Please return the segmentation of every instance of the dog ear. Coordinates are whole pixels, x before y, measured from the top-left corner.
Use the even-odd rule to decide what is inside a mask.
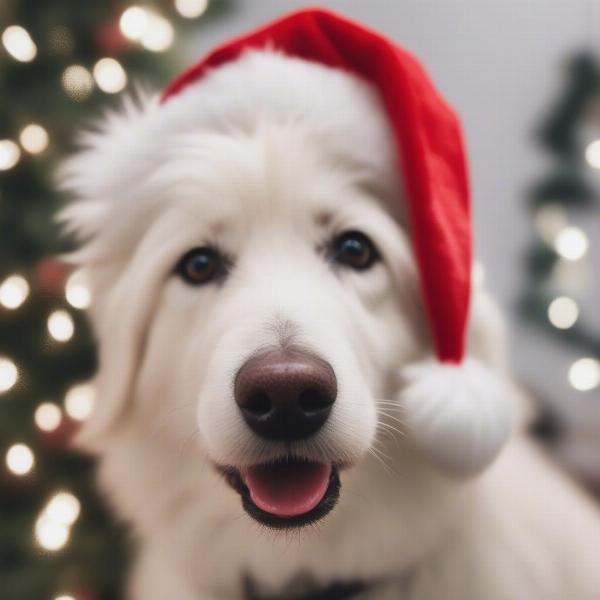
[[[127,411],[134,394],[136,379],[144,353],[149,325],[160,296],[159,290],[171,260],[172,251],[163,244],[157,244],[155,236],[149,235],[139,245],[126,265],[121,267],[119,273],[115,273],[115,268],[96,266],[90,273],[92,295],[96,299],[91,314],[95,331],[99,344],[99,368],[95,383],[97,395],[97,401],[91,416],[84,424],[76,442],[88,450],[98,450],[115,431],[126,422]]]
[[[145,118],[155,104],[148,93],[138,87],[131,94],[124,97],[117,108],[105,114],[77,137],[79,150],[61,164],[56,175],[57,187],[73,199],[56,217],[64,233],[74,240],[79,249],[64,257],[65,261],[82,269],[85,273],[93,298],[90,310],[96,336],[101,340],[108,336],[111,340],[110,348],[100,345],[100,367],[96,382],[98,400],[92,415],[82,428],[77,443],[92,451],[96,441],[115,424],[125,405],[132,383],[132,377],[143,348],[143,331],[152,308],[147,299],[154,297],[148,290],[157,282],[142,271],[134,273],[141,266],[126,263],[135,250],[136,236],[128,229],[132,221],[126,213],[133,209],[124,191],[132,188],[131,181],[139,181],[140,177],[129,158],[133,131],[143,131]],[[138,170],[147,165],[139,161]],[[120,217],[115,219],[117,205]]]
[[[134,374],[139,363],[143,345],[142,332],[148,308],[140,305],[138,294],[145,291],[130,285],[126,287],[128,271],[125,271],[114,287],[103,300],[104,305],[95,309],[94,326],[99,343],[99,369],[95,381],[97,400],[92,413],[81,429],[77,441],[82,447],[93,450],[99,447],[116,425],[123,414],[132,390]],[[110,340],[110,344],[102,343],[102,340]],[[96,287],[95,294],[99,293]]]

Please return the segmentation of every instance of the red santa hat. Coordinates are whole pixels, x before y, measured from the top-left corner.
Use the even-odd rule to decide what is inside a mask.
[[[352,73],[371,83],[378,91],[384,104],[397,151],[409,209],[412,244],[418,267],[423,298],[437,359],[405,369],[405,387],[400,398],[411,437],[426,455],[439,465],[455,473],[469,474],[478,471],[495,457],[509,434],[510,426],[508,402],[499,383],[488,369],[472,359],[465,359],[465,341],[469,309],[472,262],[472,245],[469,190],[464,142],[458,117],[436,89],[422,66],[411,54],[379,33],[329,11],[318,8],[298,11],[220,45],[170,83],[160,99],[163,103],[199,81],[207,72],[235,59],[246,50],[266,47],[278,49],[286,54]]]

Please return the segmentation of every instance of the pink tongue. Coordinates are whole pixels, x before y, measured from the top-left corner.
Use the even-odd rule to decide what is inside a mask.
[[[242,471],[242,477],[249,490],[252,501],[262,510],[280,517],[292,517],[304,514],[314,509],[323,498],[328,487],[331,471],[331,465],[312,463],[284,463],[280,464],[252,466]]]

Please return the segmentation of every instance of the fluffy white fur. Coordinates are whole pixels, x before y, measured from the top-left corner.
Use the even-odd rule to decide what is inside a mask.
[[[419,412],[419,401],[429,393],[405,366],[432,355],[410,245],[393,147],[378,98],[366,84],[346,74],[270,52],[253,52],[222,68],[161,106],[155,98],[129,101],[84,138],[84,149],[66,164],[61,178],[77,200],[62,214],[68,228],[79,235],[83,245],[73,260],[87,271],[94,297],[92,317],[100,345],[99,402],[81,434],[82,444],[99,454],[101,483],[117,513],[131,524],[140,546],[129,590],[132,600],[240,599],[243,573],[275,592],[302,571],[323,582],[347,578],[386,578],[388,585],[377,590],[374,598],[398,598],[400,580],[409,577],[407,600],[593,600],[600,590],[600,522],[593,505],[544,459],[518,427],[506,449],[487,471],[466,481],[446,476],[431,461],[452,466],[459,429],[434,445],[437,415]],[[351,464],[342,474],[342,494],[338,506],[317,528],[279,535],[259,528],[242,510],[239,497],[217,476],[212,463],[240,466],[280,456],[286,449],[257,439],[243,423],[232,397],[232,378],[245,359],[257,350],[291,341],[308,346],[331,363],[338,377],[339,395],[329,423],[313,440],[296,445],[298,455]],[[468,352],[504,380],[502,326],[484,291],[475,289]],[[190,247],[214,243],[235,259],[232,274],[223,286],[189,287],[172,274],[174,264]],[[347,228],[366,232],[380,248],[383,261],[367,272],[333,272],[318,250],[332,237]],[[484,449],[509,421],[505,415],[497,427],[483,427],[484,440],[467,440]],[[481,384],[474,390],[486,407],[490,390]],[[439,368],[428,377],[431,385],[445,385]],[[427,434],[415,440],[410,427]],[[464,369],[483,369],[467,361]]]

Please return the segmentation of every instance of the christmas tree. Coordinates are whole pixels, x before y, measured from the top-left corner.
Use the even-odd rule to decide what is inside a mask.
[[[600,155],[600,66],[592,53],[581,52],[568,62],[566,87],[539,129],[537,137],[549,159],[548,173],[533,186],[529,195],[530,205],[533,212],[536,235],[528,254],[526,281],[521,307],[523,316],[552,339],[579,357],[564,368],[573,395],[586,395],[586,400],[597,400],[600,383],[600,335],[590,314],[586,294],[594,277],[590,256],[592,249],[595,211],[598,207]],[[575,424],[569,412],[582,411],[574,397],[557,399],[546,404],[553,407],[537,425],[537,432],[548,438],[556,438],[559,431]],[[598,446],[593,453],[577,451],[580,455],[575,464],[568,458],[568,463],[586,477],[597,477],[600,483],[600,469],[587,473],[583,461],[597,462]],[[587,424],[600,435],[600,406],[594,422]],[[577,445],[584,436],[581,431],[573,430],[569,434]]]
[[[57,257],[70,249],[69,242],[62,239],[52,219],[64,200],[54,189],[53,173],[61,158],[75,149],[76,133],[105,107],[118,103],[117,96],[137,80],[160,87],[181,65],[174,66],[178,39],[191,35],[231,8],[227,0],[173,0],[132,6],[118,0],[96,2],[77,0],[5,0],[0,11],[0,246],[0,451],[3,459],[0,469],[0,597],[4,600],[96,600],[122,597],[122,579],[129,553],[125,529],[114,522],[94,489],[94,461],[70,449],[71,438],[94,405],[94,389],[89,381],[95,371],[95,349],[83,312],[92,299],[79,273],[70,273]]]

